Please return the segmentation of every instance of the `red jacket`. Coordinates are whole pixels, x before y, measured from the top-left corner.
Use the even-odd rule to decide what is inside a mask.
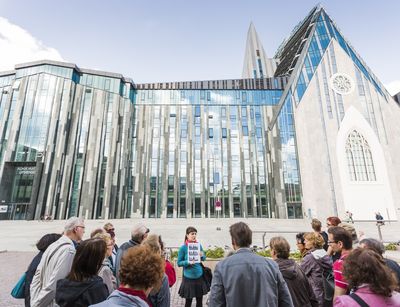
[[[167,260],[165,262],[165,274],[167,275],[168,279],[169,287],[171,287],[175,284],[176,280],[176,273],[174,268],[172,264]]]

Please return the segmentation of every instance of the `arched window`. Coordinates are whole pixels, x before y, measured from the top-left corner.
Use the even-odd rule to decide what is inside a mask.
[[[362,135],[355,130],[353,130],[349,135],[346,142],[346,152],[348,165],[351,181],[376,181],[376,176],[372,157],[370,148],[368,143]]]

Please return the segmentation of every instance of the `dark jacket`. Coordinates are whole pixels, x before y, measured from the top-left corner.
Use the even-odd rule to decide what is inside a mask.
[[[153,293],[151,292],[148,298],[151,303],[153,307],[169,307],[170,305],[170,291],[169,287],[168,278],[166,274],[164,274],[161,287],[158,292]]]
[[[86,307],[92,304],[99,303],[107,299],[108,294],[108,290],[101,277],[97,276],[93,276],[93,277],[86,281],[80,282],[75,281],[71,281],[68,279],[62,279],[57,282],[56,294],[55,299],[57,304],[61,307]]]
[[[33,277],[40,262],[44,252],[40,251],[33,259],[28,268],[26,272],[26,280],[24,292],[25,294],[25,305],[26,307],[30,307],[30,286],[33,279]]]
[[[293,306],[289,290],[283,277],[279,270],[277,263],[269,259],[264,258],[253,253],[247,248],[241,248],[232,255],[219,262],[216,266],[212,279],[211,290],[209,297],[209,306],[218,307],[226,306],[237,307],[247,306],[256,307],[288,307]]]
[[[305,274],[298,264],[294,260],[290,259],[276,259],[276,261],[289,289],[293,303],[294,307],[300,306],[309,307],[313,307],[318,306],[318,302],[316,298],[309,282]]]
[[[118,249],[117,254],[115,260],[115,264],[114,264],[116,275],[117,282],[117,286],[118,288],[120,284],[119,275],[118,273],[119,271],[121,259],[123,255],[126,250],[132,247],[139,246],[140,244],[139,242],[133,241],[132,239],[127,242],[123,243]]]
[[[396,274],[398,285],[400,285],[400,268],[399,264],[395,261],[390,259],[384,258],[384,260],[387,266]]]
[[[330,258],[323,249],[318,249],[316,250],[310,251],[306,254],[301,263],[300,266],[306,275],[309,281],[320,306],[324,305],[324,293],[323,276],[324,272],[332,272],[332,263]]]

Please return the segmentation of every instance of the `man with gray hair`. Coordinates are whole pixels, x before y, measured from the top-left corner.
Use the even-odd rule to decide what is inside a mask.
[[[124,252],[130,248],[134,247],[139,246],[142,242],[147,236],[149,232],[149,229],[142,223],[138,223],[132,228],[131,233],[131,239],[127,242],[123,243],[118,249],[117,254],[115,260],[115,269],[117,282],[117,286],[119,286],[119,271],[122,255],[123,257]]]
[[[55,294],[57,281],[66,277],[70,271],[76,251],[76,246],[82,239],[85,230],[84,219],[76,217],[71,217],[65,224],[63,236],[58,240],[49,246],[45,252],[35,273],[30,287],[31,297],[31,306],[36,307],[55,306]]]

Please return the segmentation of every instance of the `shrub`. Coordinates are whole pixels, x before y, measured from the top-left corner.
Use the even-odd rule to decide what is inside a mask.
[[[291,252],[289,258],[294,260],[296,261],[300,261],[302,258],[300,251],[294,251],[296,252]]]
[[[389,244],[385,246],[385,250],[390,251],[396,251],[398,246],[396,243],[389,243]]]
[[[260,250],[255,253],[263,257],[267,257],[271,258],[271,251],[268,249],[264,249],[266,250]]]
[[[175,250],[171,252],[170,259],[172,261],[178,258],[178,250]]]
[[[224,256],[224,249],[220,247],[216,247],[214,248],[210,248],[206,250],[205,251],[206,257],[209,258],[214,259],[223,258]]]

